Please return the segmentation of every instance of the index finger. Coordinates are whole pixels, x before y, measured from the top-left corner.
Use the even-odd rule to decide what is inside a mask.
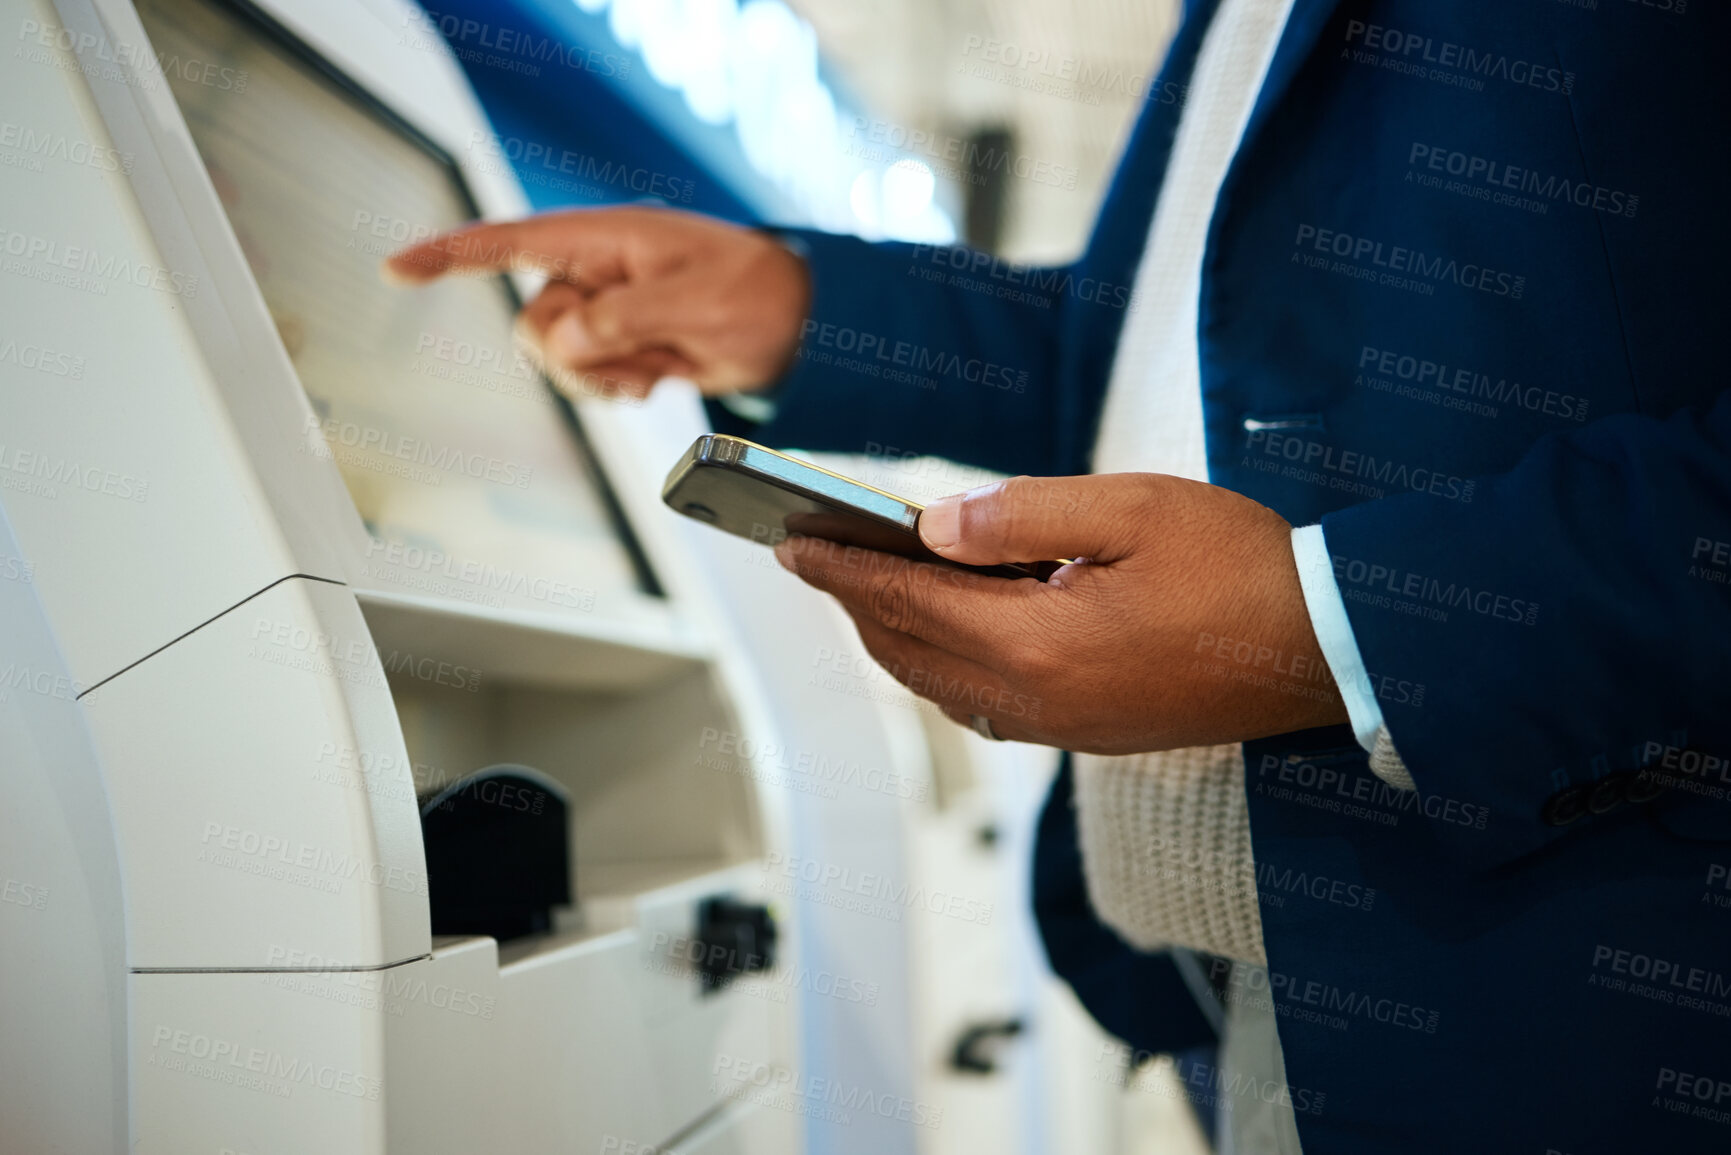
[[[916,637],[1000,672],[1017,664],[1020,643],[1029,633],[1025,618],[1037,600],[1057,592],[1035,579],[1006,579],[812,537],[790,536],[775,549],[779,560],[804,581],[837,598],[852,615],[870,619],[895,632]]]
[[[617,245],[607,236],[605,224],[580,211],[535,216],[516,221],[480,223],[445,232],[390,255],[382,266],[390,276],[410,283],[421,284],[452,272],[531,272],[592,288],[624,278],[616,255]]]

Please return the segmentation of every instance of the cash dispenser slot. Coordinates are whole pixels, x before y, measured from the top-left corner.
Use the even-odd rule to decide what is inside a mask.
[[[420,808],[428,878],[431,932],[435,936],[486,935],[502,942],[552,930],[555,910],[572,904],[567,792],[554,779],[532,768],[520,765],[496,765],[477,771],[422,799]]]

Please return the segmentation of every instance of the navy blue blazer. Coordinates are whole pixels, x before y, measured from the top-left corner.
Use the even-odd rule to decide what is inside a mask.
[[[1247,780],[1269,971],[1226,990],[1275,1009],[1305,1150],[1318,1153],[1731,1151],[1731,395],[1726,394],[1731,8],[1702,0],[1501,1],[1298,0],[1212,218],[1198,329],[1210,477],[1303,524],[1320,520],[1359,647],[1416,793],[1384,786],[1343,727],[1249,743]],[[759,439],[808,449],[930,453],[1017,473],[1086,472],[1110,365],[1211,1],[1195,5],[1149,93],[1084,255],[1064,268],[1019,268],[964,250],[807,235],[815,297],[800,356]],[[1114,973],[1109,999],[1134,1002],[1115,936],[1093,935],[1067,973]]]

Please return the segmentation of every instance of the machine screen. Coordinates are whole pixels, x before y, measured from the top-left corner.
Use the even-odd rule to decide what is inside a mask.
[[[201,69],[167,69],[168,80],[357,508],[376,542],[369,568],[389,588],[526,609],[594,608],[622,591],[657,592],[572,415],[512,343],[514,301],[504,278],[453,277],[408,290],[381,281],[380,259],[410,241],[468,221],[475,215],[457,169],[447,156],[316,66],[272,29],[228,5],[207,0],[139,0],[138,8],[158,57],[201,61]]]

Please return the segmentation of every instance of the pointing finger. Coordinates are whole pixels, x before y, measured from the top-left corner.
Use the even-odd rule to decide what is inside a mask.
[[[598,214],[581,210],[536,216],[517,221],[475,224],[444,233],[388,256],[383,267],[387,276],[411,284],[423,283],[454,272],[537,272],[556,279],[599,286],[624,277],[621,249],[625,240],[615,224]]]

